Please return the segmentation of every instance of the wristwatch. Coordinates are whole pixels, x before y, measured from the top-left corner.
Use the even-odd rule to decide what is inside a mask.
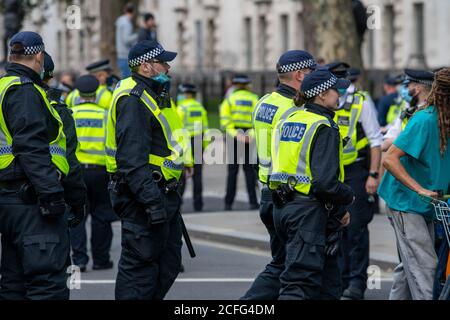
[[[375,178],[373,179],[378,179],[379,177],[379,173],[377,172],[371,172],[370,171],[369,176]]]

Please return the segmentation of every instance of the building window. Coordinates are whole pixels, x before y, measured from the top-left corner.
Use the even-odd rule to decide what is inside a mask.
[[[197,69],[201,70],[203,65],[203,39],[202,22],[200,21],[196,21],[195,25],[196,35],[196,45],[197,49],[196,54],[196,65]]]
[[[245,18],[244,22],[245,34],[245,46],[246,66],[249,71],[252,67],[253,63],[252,47],[253,49],[252,40],[252,23],[251,18]]]
[[[213,19],[209,19],[207,23],[207,33],[205,51],[206,58],[205,65],[208,68],[215,68],[216,60],[216,26]]]
[[[182,65],[183,64],[184,58],[184,33],[185,29],[183,23],[184,22],[178,22],[177,27],[177,50],[180,56],[179,58],[179,62],[180,60]]]
[[[283,14],[282,16],[281,14],[281,34],[282,44],[281,42],[282,48],[282,52],[286,52],[289,48],[289,18],[287,14]]]
[[[375,30],[368,30],[368,41],[367,45],[368,57],[368,64],[370,68],[374,68],[375,62]]]
[[[259,32],[258,43],[259,51],[258,49],[259,55],[259,63],[260,67],[264,68],[266,67],[267,47],[267,21],[265,16],[260,16],[258,22],[258,28]]]
[[[301,12],[297,13],[296,23],[295,36],[296,42],[296,46],[301,49],[306,49],[304,32],[303,15],[303,14],[304,13]]]
[[[423,56],[424,52],[424,44],[425,46],[424,39],[424,4],[422,3],[414,3],[414,11],[413,20],[415,24],[414,30],[415,44],[415,49],[414,53],[419,56]]]
[[[390,68],[395,67],[395,14],[393,5],[385,5],[385,24],[386,28],[385,32],[386,40],[386,50],[389,66]]]

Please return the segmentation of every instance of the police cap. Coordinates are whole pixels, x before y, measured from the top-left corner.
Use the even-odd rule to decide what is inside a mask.
[[[344,62],[340,61],[334,61],[334,62],[327,64],[324,67],[326,68],[333,73],[336,77],[341,78],[346,78],[348,75],[348,71],[350,67],[350,65]]]
[[[29,55],[34,55],[39,53],[45,51],[45,47],[41,36],[35,32],[27,31],[23,31],[14,35],[11,39],[9,44],[10,48],[10,54]],[[16,44],[20,44],[23,46],[19,50],[15,50],[14,51],[12,47]]]
[[[155,59],[162,61],[167,62],[174,60],[177,54],[176,52],[166,51],[157,41],[149,40],[144,40],[137,43],[130,49],[128,57],[128,63],[131,68],[141,65],[141,64],[150,60]]]
[[[178,86],[178,91],[183,94],[186,93],[194,93],[194,95],[197,91],[197,89],[195,85],[190,83],[183,83]]]
[[[99,82],[95,76],[91,75],[83,75],[78,78],[75,82],[75,88],[79,91],[81,95],[86,96],[94,96],[99,86]]]
[[[110,64],[110,60],[108,59],[104,59],[90,64],[86,67],[86,71],[87,71],[90,73],[94,73],[100,71],[104,71],[102,70],[108,71],[112,70],[112,68]]]
[[[44,52],[44,79],[49,79],[53,78],[54,74],[53,75],[54,69],[54,63],[51,56],[46,52]]]
[[[350,81],[346,79],[336,77],[334,74],[325,68],[320,68],[305,76],[301,86],[301,90],[308,99],[312,98],[329,89],[347,89],[350,85]]]
[[[279,59],[277,65],[277,70],[278,74],[291,72],[309,68],[314,69],[317,65],[315,60],[313,56],[309,53],[305,51],[299,50],[291,50],[282,54]]]
[[[424,70],[405,69],[405,82],[403,83],[407,84],[410,82],[414,82],[426,85],[431,87],[433,83],[434,79],[434,73]]]

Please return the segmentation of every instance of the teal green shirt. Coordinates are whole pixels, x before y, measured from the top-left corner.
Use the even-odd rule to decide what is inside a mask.
[[[417,112],[411,119],[404,130],[394,142],[394,145],[406,153],[400,160],[409,175],[415,180],[424,188],[430,190],[442,190],[445,194],[448,190],[450,181],[450,138],[447,142],[447,152],[441,157],[439,145],[440,144],[437,112],[434,107],[429,107],[424,110]],[[378,190],[380,197],[385,200],[389,208],[398,211],[423,215],[426,218],[430,220],[434,217],[434,209],[432,205],[422,201],[416,193],[405,186],[397,180],[387,171],[383,177]]]

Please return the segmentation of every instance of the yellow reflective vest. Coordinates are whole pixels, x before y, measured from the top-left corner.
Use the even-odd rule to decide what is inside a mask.
[[[101,107],[108,110],[111,106],[112,98],[112,94],[109,90],[106,85],[100,85],[97,90],[96,93],[96,99],[95,104],[96,104]],[[80,103],[80,96],[79,91],[75,89],[71,92],[69,94],[66,99],[66,103],[69,108],[71,108],[75,106]]]
[[[399,115],[400,117],[401,112],[406,109],[407,105],[406,101],[402,99],[400,101],[397,99],[395,99],[393,103],[389,108],[386,118],[386,122],[389,124],[394,122]]]
[[[234,90],[222,103],[220,107],[220,124],[222,129],[232,136],[237,136],[237,129],[248,129],[252,128],[252,115],[255,107],[259,100],[257,95],[247,90]]]
[[[300,108],[292,113],[284,120],[279,121],[274,130],[272,136],[272,164],[273,170],[269,178],[269,185],[271,189],[275,189],[281,184],[291,184],[297,192],[305,195],[309,194],[314,177],[312,176],[310,163],[312,142],[319,127],[323,125],[331,127],[329,120],[324,116]],[[344,168],[342,159],[341,157],[340,162],[340,173],[339,180],[344,181]],[[341,140],[339,154],[342,156],[342,138]]]
[[[201,134],[208,130],[208,124],[207,113],[203,105],[199,102],[193,98],[189,98],[178,102],[177,110],[181,120],[184,128],[189,131],[191,137]]]
[[[93,103],[82,103],[75,106],[71,109],[73,113],[79,147],[76,153],[78,160],[82,163],[102,166],[106,166],[106,155],[105,151],[106,135],[106,128],[108,111],[101,107]]]
[[[191,166],[193,162],[190,150],[190,139],[188,133],[187,136],[183,132],[181,121],[174,106],[166,108],[160,109],[153,97],[144,90],[140,96],[141,100],[161,125],[166,141],[168,149],[171,150],[171,155],[166,157],[150,154],[148,155],[149,163],[160,168],[161,172],[166,180],[176,179],[180,179],[184,165]],[[108,173],[117,173],[117,166],[115,157],[117,148],[116,141],[116,113],[117,103],[120,98],[125,96],[129,96],[137,83],[130,77],[120,81],[114,89],[112,106],[108,113],[106,143],[106,164]]]
[[[271,160],[271,152],[272,132],[274,127],[280,120],[284,120],[290,113],[298,109],[294,104],[293,99],[285,97],[277,92],[275,92],[266,95],[260,99],[255,108],[253,115],[253,127],[256,140],[256,144],[258,156],[259,168],[258,172],[260,181],[265,184],[268,182],[268,177],[270,173],[272,161]]]
[[[3,112],[3,100],[7,91],[13,86],[22,85],[20,77],[12,76],[0,78],[0,170],[7,168],[13,161],[15,157],[12,150],[13,138],[7,127]],[[34,83],[34,87],[35,87],[42,97],[45,104],[51,115],[58,123],[59,128],[57,137],[52,141],[49,142],[49,150],[52,162],[57,168],[60,171],[65,175],[67,175],[69,170],[69,165],[66,158],[66,138],[63,131],[63,123],[58,113],[49,102],[44,89]]]
[[[345,166],[353,163],[357,160],[358,152],[369,144],[369,141],[367,137],[358,137],[357,130],[358,123],[363,107],[364,97],[361,93],[357,92],[352,95],[348,94],[347,100],[344,106],[335,112],[335,116],[334,121],[338,124],[341,135],[344,138],[348,138],[348,141],[343,150],[343,162]]]

